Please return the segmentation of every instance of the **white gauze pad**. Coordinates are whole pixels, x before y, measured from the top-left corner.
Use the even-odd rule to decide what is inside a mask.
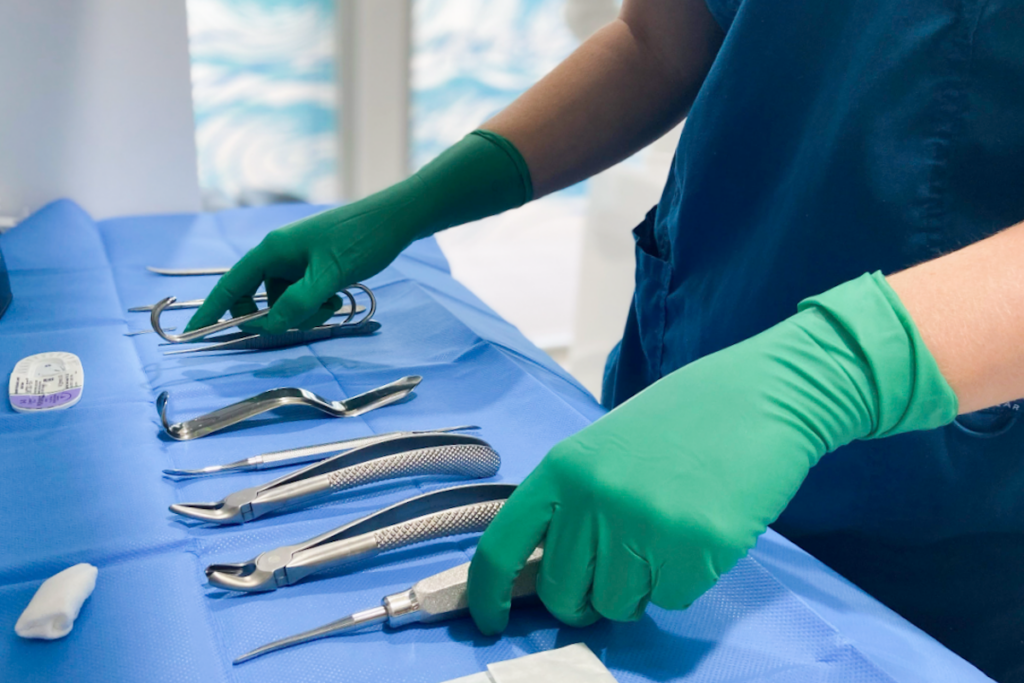
[[[90,564],[80,563],[62,571],[43,582],[18,620],[15,626],[15,631],[20,637],[52,640],[62,638],[70,632],[84,602],[94,590],[98,569]]]

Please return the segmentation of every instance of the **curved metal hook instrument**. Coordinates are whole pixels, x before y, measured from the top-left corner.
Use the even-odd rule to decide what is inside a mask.
[[[176,302],[176,296],[166,298],[155,304],[150,312],[150,321],[154,331],[167,341],[173,343],[184,343],[199,340],[221,331],[248,323],[268,315],[271,308],[263,309],[250,314],[215,323],[211,325],[178,335],[168,334],[166,329],[160,325],[160,317],[167,308]],[[369,298],[369,307],[365,310],[362,318],[355,322],[351,322],[355,316],[358,308],[353,294],[347,288],[339,292],[350,301],[348,314],[341,324],[321,326],[307,332],[335,329],[342,326],[356,327],[371,320],[376,310],[376,300],[371,290],[363,284],[357,283],[350,286],[364,292]],[[256,337],[262,335],[250,335]]]

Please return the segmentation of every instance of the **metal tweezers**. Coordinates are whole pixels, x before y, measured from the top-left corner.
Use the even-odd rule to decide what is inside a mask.
[[[369,308],[364,310],[364,316],[353,322],[359,308],[352,292],[347,289],[338,292],[349,299],[348,313],[342,323],[316,327],[309,330],[291,330],[278,334],[252,334],[245,331],[209,337],[215,333],[253,321],[268,315],[271,309],[266,308],[247,315],[232,318],[189,332],[177,335],[169,334],[160,324],[161,313],[176,302],[176,297],[168,297],[153,305],[150,315],[150,321],[154,331],[171,344],[178,344],[194,342],[210,342],[205,346],[167,352],[163,355],[171,355],[201,351],[258,350],[288,347],[333,338],[370,335],[380,329],[380,324],[372,319],[376,309],[376,300],[371,290],[359,283],[349,286],[364,292],[369,298]]]
[[[217,410],[181,423],[170,424],[167,419],[168,392],[164,391],[156,398],[156,407],[166,433],[176,440],[184,441],[202,437],[236,424],[249,418],[282,407],[292,405],[302,405],[315,408],[332,417],[355,417],[396,402],[407,397],[422,380],[422,376],[407,376],[388,384],[341,401],[330,401],[302,388],[290,387],[273,389]]]
[[[387,481],[402,477],[433,475],[483,479],[494,476],[500,467],[500,458],[487,442],[475,437],[453,434],[431,434],[400,437],[380,442],[338,455],[262,485],[238,491],[215,503],[184,503],[171,505],[170,510],[177,514],[207,522],[223,525],[249,522],[273,511],[304,504],[331,494],[372,483]]]
[[[204,570],[210,584],[226,589],[249,592],[270,591],[291,585],[315,573],[373,557],[381,553],[436,539],[484,531],[516,487],[512,484],[471,484],[448,488],[416,496],[302,542],[269,550],[246,562],[212,564]]]
[[[222,465],[214,465],[196,469],[163,469],[163,475],[171,479],[179,480],[213,476],[232,473],[272,469],[324,460],[329,456],[400,436],[480,430],[479,426],[471,425],[441,428],[430,430],[398,431],[304,447],[266,453]]]

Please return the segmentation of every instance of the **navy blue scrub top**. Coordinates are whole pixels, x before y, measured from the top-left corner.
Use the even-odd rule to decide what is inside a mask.
[[[636,289],[623,340],[609,358],[602,401],[610,408],[685,364],[754,335],[793,314],[799,301],[869,271],[893,272],[977,241],[1024,219],[1024,2],[959,0],[708,0],[708,6],[727,36],[689,115],[660,204],[636,230]],[[964,417],[945,429],[853,444],[822,458],[775,527],[999,680],[1024,680],[1024,424],[1016,424],[1016,404]]]

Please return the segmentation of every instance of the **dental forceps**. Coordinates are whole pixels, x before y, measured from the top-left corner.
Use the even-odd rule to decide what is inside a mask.
[[[175,335],[169,334],[160,324],[160,317],[165,310],[176,302],[176,297],[167,297],[153,306],[150,312],[150,321],[154,331],[171,344],[176,344],[200,341],[211,343],[206,346],[167,352],[163,355],[172,355],[197,351],[230,350],[259,350],[292,346],[332,338],[369,335],[380,329],[380,323],[372,320],[376,307],[376,300],[371,290],[364,285],[357,283],[349,287],[363,291],[369,298],[369,309],[364,309],[364,315],[355,322],[351,322],[359,308],[351,291],[347,289],[338,292],[349,299],[348,314],[340,324],[324,325],[308,330],[291,330],[278,334],[255,334],[240,332],[209,338],[215,333],[259,319],[268,315],[271,309],[267,308],[242,316],[231,318],[193,331]]]
[[[170,511],[180,515],[220,525],[243,524],[280,509],[305,504],[332,494],[365,485],[404,477],[432,475],[480,479],[495,476],[500,466],[500,457],[487,442],[476,437],[453,434],[432,434],[393,438],[338,455],[262,485],[238,491],[215,503],[184,503],[170,505]]]
[[[222,465],[215,465],[197,469],[165,469],[161,472],[170,479],[180,480],[212,476],[229,473],[271,469],[323,460],[332,455],[400,436],[480,430],[479,426],[471,425],[456,426],[431,430],[399,431],[305,447],[267,453]]]
[[[517,486],[511,484],[471,484],[431,492],[414,497],[300,543],[284,546],[261,553],[253,559],[240,563],[215,563],[206,568],[205,573],[210,584],[225,589],[248,592],[262,592],[292,585],[313,574],[375,556],[381,553],[436,539],[484,531]]]
[[[303,405],[315,408],[332,417],[355,417],[396,402],[408,396],[422,380],[422,376],[407,376],[388,384],[341,401],[329,401],[308,390],[294,387],[273,389],[217,410],[181,423],[169,424],[167,417],[168,392],[164,391],[156,398],[156,407],[166,433],[173,438],[180,441],[203,437],[254,416],[288,405]]]
[[[414,623],[429,623],[465,616],[468,611],[467,593],[469,562],[421,580],[407,590],[384,597],[380,606],[364,610],[312,630],[267,644],[245,654],[234,660],[236,665],[271,652],[319,639],[345,634],[382,624],[398,628]],[[512,587],[511,597],[514,603],[536,596],[536,583],[543,554],[543,548],[537,548],[530,555]]]

